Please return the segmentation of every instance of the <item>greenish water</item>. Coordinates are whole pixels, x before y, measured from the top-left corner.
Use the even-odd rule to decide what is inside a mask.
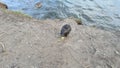
[[[2,2],[8,5],[9,9],[17,11],[22,11],[22,12],[30,15],[35,18],[40,19],[44,19],[51,18],[49,19],[63,18],[67,18],[72,16],[77,18],[81,18],[83,22],[83,24],[90,25],[97,25],[97,26],[110,28],[120,30],[120,0],[0,0]],[[40,2],[42,3],[42,7],[38,9],[36,8],[35,7],[35,3],[38,3],[36,2]]]

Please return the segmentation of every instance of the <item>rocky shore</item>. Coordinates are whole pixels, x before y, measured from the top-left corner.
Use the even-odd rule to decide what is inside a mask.
[[[0,68],[119,68],[120,66],[120,32],[113,33],[113,32],[103,30],[93,27],[86,26],[82,25],[78,25],[74,20],[70,19],[58,20],[60,19],[54,20],[48,20],[50,19],[44,20],[37,20],[26,16],[21,14],[17,14],[7,10],[4,10],[4,11],[0,9],[0,57]],[[59,34],[62,26],[67,23],[71,25],[72,29],[72,30],[69,36],[63,40],[60,39],[60,35]],[[2,50],[4,45],[4,53]]]
[[[0,2],[0,8],[7,9],[8,9],[8,6],[5,4]]]

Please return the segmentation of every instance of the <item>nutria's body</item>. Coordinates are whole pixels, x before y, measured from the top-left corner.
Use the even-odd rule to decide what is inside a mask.
[[[0,2],[0,8],[7,9],[8,9],[8,6],[7,5]]]
[[[61,34],[60,32],[61,36],[62,37],[67,37],[71,30],[71,26],[68,24],[67,24],[63,26],[61,30]]]
[[[37,8],[43,7],[42,6],[41,2],[37,2],[35,5],[36,9]]]

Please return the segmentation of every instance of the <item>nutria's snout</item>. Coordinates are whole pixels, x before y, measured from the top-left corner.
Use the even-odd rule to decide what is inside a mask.
[[[61,34],[60,32],[62,38],[67,37],[69,34],[71,30],[71,26],[69,24],[65,24],[62,28],[61,30]]]

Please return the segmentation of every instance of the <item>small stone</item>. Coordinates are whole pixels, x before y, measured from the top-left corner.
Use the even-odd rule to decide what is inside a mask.
[[[82,23],[81,19],[76,18],[74,19],[75,21],[78,25],[82,25]]]
[[[74,20],[78,25],[82,25],[82,20],[79,18],[70,17],[70,19]]]
[[[35,5],[36,8],[41,8],[42,6],[41,2],[37,2]]]

